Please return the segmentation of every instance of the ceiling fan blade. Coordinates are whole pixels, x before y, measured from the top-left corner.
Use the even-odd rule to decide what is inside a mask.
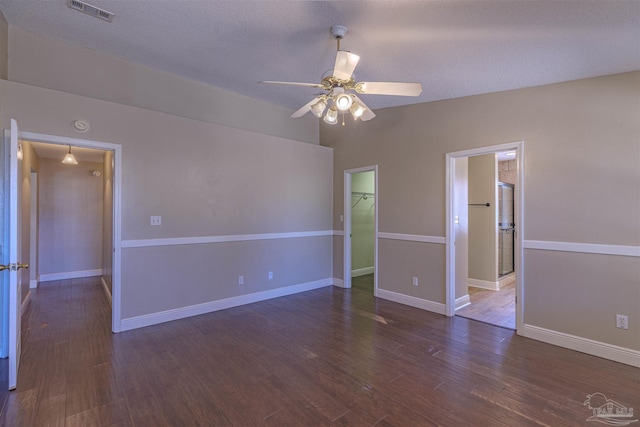
[[[333,74],[334,77],[340,80],[347,80],[351,79],[352,74],[356,67],[360,58],[359,56],[349,52],[345,51],[338,51],[337,54]]]
[[[366,109],[360,117],[360,121],[367,121],[372,119],[376,117],[375,113],[367,106],[362,101],[362,100],[355,95],[350,95],[353,97],[355,101],[363,107]]]
[[[363,94],[392,95],[407,96],[417,96],[421,94],[422,90],[422,83],[394,82],[359,82],[356,86],[356,92]]]
[[[323,84],[311,83],[290,82],[272,81],[261,81],[257,83],[273,84],[286,85],[301,86],[308,87],[323,88]]]
[[[311,105],[317,102],[319,98],[320,97],[315,97],[308,103],[292,114],[290,117],[295,118],[301,117],[311,110]]]

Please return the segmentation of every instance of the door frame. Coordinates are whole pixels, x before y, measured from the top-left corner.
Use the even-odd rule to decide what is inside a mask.
[[[378,164],[374,165],[344,170],[344,176],[343,219],[344,220],[343,253],[343,285],[346,289],[351,287],[351,272],[352,268],[351,243],[352,221],[351,195],[352,191],[352,175],[358,173],[372,171],[374,172],[374,192],[375,196],[374,215],[374,279],[374,296],[377,296],[378,290],[378,214],[379,203],[378,176]]]
[[[112,273],[112,332],[116,333],[121,331],[121,254],[122,194],[122,145],[99,141],[67,137],[21,131],[20,139],[29,141],[62,145],[69,145],[73,146],[97,149],[114,152],[113,191],[113,222],[112,227],[113,238]]]
[[[453,152],[446,154],[446,235],[445,239],[446,249],[446,295],[445,314],[450,317],[455,316],[455,248],[454,244],[455,234],[455,224],[454,220],[455,212],[454,200],[455,182],[455,163],[457,159],[512,150],[516,150],[516,165],[517,163],[514,209],[514,218],[516,223],[515,253],[514,259],[516,275],[516,332],[522,336],[525,298],[523,273],[524,263],[523,249],[524,225],[524,172],[525,142],[522,140],[513,142]]]

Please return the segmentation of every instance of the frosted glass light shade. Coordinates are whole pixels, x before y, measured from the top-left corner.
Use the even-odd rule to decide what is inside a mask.
[[[336,108],[340,111],[346,111],[351,107],[352,103],[352,99],[348,94],[342,93],[335,98],[335,102]]]
[[[327,105],[325,101],[321,99],[317,102],[311,106],[311,111],[314,116],[318,118],[322,117],[322,115]]]
[[[62,161],[63,164],[77,165],[78,163],[75,157],[71,152],[71,146],[69,146],[69,150]]]
[[[336,124],[337,122],[337,117],[338,113],[336,109],[332,108],[327,111],[327,112],[323,120],[327,123],[330,124]]]

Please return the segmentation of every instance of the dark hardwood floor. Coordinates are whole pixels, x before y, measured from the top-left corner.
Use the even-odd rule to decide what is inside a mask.
[[[352,277],[352,287],[360,290],[367,291],[373,294],[374,290],[374,274],[370,274],[361,276]]]
[[[515,281],[504,286],[498,291],[490,290],[469,286],[469,295],[471,304],[456,310],[456,315],[470,319],[476,320],[499,326],[516,329],[515,308]]]
[[[600,392],[619,403],[640,412],[640,369],[519,337],[513,331],[457,317],[450,318],[373,297],[372,292],[354,286],[351,290],[329,287],[118,334],[110,333],[110,308],[98,280],[47,282],[35,291],[23,321],[23,355],[17,390],[5,395],[0,416],[0,426],[306,426],[347,425],[360,426],[534,426],[584,426],[592,411],[582,404],[590,393]]]

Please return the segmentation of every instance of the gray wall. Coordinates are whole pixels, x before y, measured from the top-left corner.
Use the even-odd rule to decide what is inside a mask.
[[[257,290],[269,290],[332,278],[331,236],[303,237],[286,237],[269,240],[251,240],[240,244],[232,242],[172,245],[161,239],[280,233],[330,231],[332,204],[332,150],[325,147],[213,124],[12,82],[0,81],[0,119],[3,127],[7,126],[11,117],[16,118],[22,131],[96,140],[122,145],[122,263],[122,317],[130,318],[253,293]],[[77,134],[69,124],[80,114],[92,125],[86,134]],[[150,215],[162,215],[162,226],[150,227]],[[147,246],[143,248],[126,245],[142,239]],[[245,275],[245,286],[238,285],[238,275]],[[274,271],[274,280],[267,280],[267,271]],[[237,257],[233,263],[228,260],[228,253]]]
[[[8,52],[10,59],[8,70],[8,79],[13,81],[152,110],[193,119],[311,143],[318,144],[318,120],[311,116],[295,119],[290,118],[291,111],[283,107],[250,98],[221,89],[77,46],[53,40],[10,25]],[[2,60],[0,56],[0,74],[2,69]]]
[[[339,217],[343,210],[342,191],[344,170],[372,164],[379,165],[379,232],[445,237],[445,153],[521,140],[525,140],[524,173],[524,222],[521,226],[527,248],[524,252],[524,323],[634,350],[640,350],[640,257],[554,251],[550,242],[560,242],[640,247],[640,120],[640,71],[623,74],[375,111],[378,117],[366,123],[351,123],[346,127],[321,124],[321,144],[334,148],[334,229],[342,229]],[[445,244],[379,239],[379,287],[441,304],[445,302]],[[626,331],[614,328],[616,313],[628,315],[630,328]],[[418,288],[410,285],[411,273],[422,274]],[[545,242],[542,249],[531,248],[533,240]],[[340,247],[341,236],[335,236],[334,248]],[[597,267],[599,274],[585,274]],[[336,276],[341,277],[340,269],[333,269]]]
[[[112,290],[113,247],[113,177],[114,155],[113,151],[106,151],[103,158],[103,206],[102,251],[102,277],[111,293]]]
[[[30,143],[25,141],[18,141],[22,146],[23,158],[19,163],[20,184],[21,224],[21,240],[20,257],[19,262],[31,264],[29,269],[23,269],[18,273],[21,274],[22,296],[23,301],[28,296],[30,282],[31,270],[37,267],[31,263],[31,257],[31,195],[34,190],[31,175],[31,171],[37,172],[40,167],[40,159]]]
[[[469,181],[468,167],[469,163],[469,159],[467,157],[455,159],[454,205],[454,217],[458,216],[458,222],[455,226],[455,265],[456,269],[455,274],[456,279],[455,288],[455,294],[456,300],[460,298],[468,295],[469,261],[469,226],[468,215],[469,209],[468,205],[469,195],[468,189]]]
[[[469,229],[468,246],[468,278],[487,282],[497,282],[498,278],[497,267],[497,251],[498,247],[497,236],[497,166],[495,154],[473,156],[468,159],[468,204],[479,204],[490,203],[490,206],[468,206],[468,225]]]
[[[63,274],[73,278],[82,276],[79,272],[102,269],[103,235],[103,178],[90,175],[90,170],[102,170],[102,163],[81,162],[77,165],[63,165],[60,159],[41,158],[39,174],[39,208],[38,241],[39,247],[38,270],[41,280],[46,281],[51,274]]]
[[[0,79],[7,79],[8,73],[8,31],[9,27],[1,11],[0,12]]]

